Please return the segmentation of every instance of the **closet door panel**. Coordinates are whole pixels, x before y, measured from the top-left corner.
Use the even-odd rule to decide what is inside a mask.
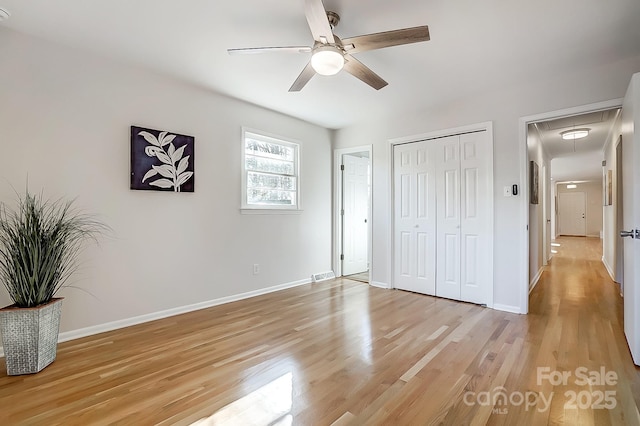
[[[490,228],[490,198],[489,177],[488,173],[490,150],[486,148],[488,146],[487,131],[460,135],[460,149],[461,153],[460,168],[462,178],[461,187],[461,204],[460,208],[461,216],[460,224],[461,236],[461,285],[460,300],[481,304],[486,302],[486,287],[493,284],[488,282],[486,277],[491,276],[489,269],[493,267],[490,263],[489,253],[492,248],[490,244],[492,236],[488,235]]]
[[[437,219],[436,223],[437,235],[437,244],[436,295],[441,297],[460,299],[460,155],[459,136],[453,136],[432,141],[437,152],[436,178]]]

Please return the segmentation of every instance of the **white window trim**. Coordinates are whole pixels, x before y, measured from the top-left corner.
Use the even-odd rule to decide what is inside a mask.
[[[241,148],[241,206],[240,210],[242,214],[297,214],[302,212],[301,169],[301,150],[302,144],[298,141],[262,131],[246,127],[242,127]],[[288,145],[295,148],[295,168],[296,166],[295,176],[297,180],[296,185],[296,205],[292,206],[286,205],[251,205],[247,204],[247,170],[245,167],[245,133],[249,133],[271,142],[283,145]]]

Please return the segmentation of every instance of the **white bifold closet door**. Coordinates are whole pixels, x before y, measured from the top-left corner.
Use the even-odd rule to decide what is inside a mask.
[[[394,150],[394,166],[395,220],[394,242],[395,254],[395,277],[394,284],[396,288],[432,295],[435,295],[436,236],[435,232],[436,220],[435,187],[435,144],[419,143],[410,143],[403,145],[395,145]]]
[[[486,302],[487,290],[491,284],[487,282],[491,246],[490,221],[489,177],[488,173],[490,149],[486,148],[487,132],[478,132],[394,146],[394,284],[396,288],[481,304]]]

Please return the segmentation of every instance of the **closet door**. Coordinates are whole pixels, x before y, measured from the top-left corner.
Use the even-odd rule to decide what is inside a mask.
[[[435,223],[436,225],[435,194],[435,170],[434,145],[429,141],[425,141],[394,146],[394,284],[395,288],[431,295],[435,295],[436,246]]]
[[[461,231],[460,214],[460,151],[459,136],[452,136],[432,141],[436,151],[436,178],[437,218],[436,222],[437,236],[437,257],[436,296],[459,300],[461,295],[460,272],[461,261],[460,257],[461,253],[460,240]]]
[[[488,139],[487,131],[460,135],[460,176],[461,181],[460,216],[460,267],[460,300],[481,304],[487,302],[486,288],[493,284],[488,281],[491,266],[491,225],[490,209],[491,198],[489,170],[491,151],[487,149]]]
[[[487,303],[487,289],[491,288],[492,256],[491,208],[492,198],[491,155],[490,142],[487,132],[471,133],[394,146],[394,284],[396,288],[481,304]]]

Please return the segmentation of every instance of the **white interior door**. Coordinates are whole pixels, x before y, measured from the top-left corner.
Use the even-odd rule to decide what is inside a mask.
[[[368,271],[368,223],[369,219],[368,204],[369,190],[368,186],[369,176],[369,158],[350,155],[343,155],[343,162],[344,167],[343,174],[343,248],[342,275],[349,275]]]
[[[480,304],[487,303],[486,289],[492,284],[488,278],[492,267],[491,256],[491,218],[489,213],[491,201],[489,169],[492,151],[487,148],[488,136],[486,131],[460,135],[460,207],[460,300]]]
[[[571,236],[586,236],[586,222],[585,215],[586,205],[584,192],[561,192],[559,195],[558,218],[559,224],[559,234]]]
[[[426,141],[394,146],[394,284],[396,288],[431,295],[435,294],[436,239],[435,231],[436,219],[435,165],[432,144]]]
[[[622,109],[622,152],[623,196],[623,229],[630,235],[624,238],[623,257],[623,263],[624,329],[626,338],[635,364],[640,366],[640,239],[635,238],[636,232],[640,227],[640,166],[640,131],[634,129],[640,129],[640,72],[633,76],[625,97]]]
[[[460,258],[461,249],[460,244],[461,227],[460,210],[460,149],[459,136],[446,137],[432,142],[436,148],[436,177],[437,199],[437,247],[438,251],[437,262],[436,291],[437,296],[459,300],[461,295],[460,272],[461,263]]]

